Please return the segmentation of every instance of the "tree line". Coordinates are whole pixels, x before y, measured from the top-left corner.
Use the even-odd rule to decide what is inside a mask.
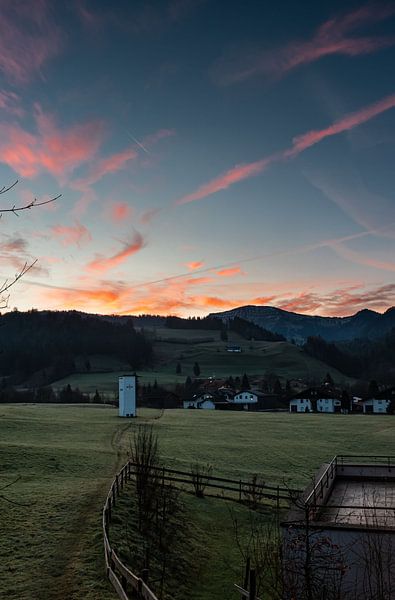
[[[34,310],[26,312],[14,311],[0,316],[0,376],[10,378],[10,382],[17,384],[27,380],[34,372],[45,370],[43,380],[50,382],[75,372],[74,360],[76,356],[87,356],[91,354],[111,355],[126,362],[133,370],[153,363],[153,351],[151,343],[142,333],[135,330],[131,319],[119,322],[107,320],[94,315],[90,315],[73,311],[45,311],[39,312]]]

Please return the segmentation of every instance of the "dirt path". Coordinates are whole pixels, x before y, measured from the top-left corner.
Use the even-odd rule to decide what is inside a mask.
[[[41,590],[37,600],[113,600],[117,598],[105,576],[104,568],[103,545],[101,523],[101,513],[105,498],[115,473],[126,459],[126,455],[122,448],[123,441],[133,423],[128,423],[117,426],[110,441],[110,445],[114,452],[115,458],[112,466],[101,478],[99,474],[97,484],[88,491],[81,490],[81,496],[75,506],[76,514],[71,528],[66,532],[61,548],[57,548],[57,553],[63,561],[63,574],[58,578],[51,577],[53,584],[46,590]]]

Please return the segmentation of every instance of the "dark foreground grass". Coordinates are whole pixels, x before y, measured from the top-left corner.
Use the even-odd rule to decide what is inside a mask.
[[[0,597],[21,600],[56,600],[71,599],[108,600],[115,597],[104,575],[100,513],[118,458],[119,441],[124,431],[125,423],[119,421],[115,410],[107,407],[43,406],[2,406],[0,412],[0,487],[17,479],[16,483],[3,492],[10,501],[0,501],[0,550],[1,560]]]

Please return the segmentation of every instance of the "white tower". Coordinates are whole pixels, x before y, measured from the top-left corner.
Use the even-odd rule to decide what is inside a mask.
[[[119,377],[119,417],[136,417],[136,375],[125,375]]]

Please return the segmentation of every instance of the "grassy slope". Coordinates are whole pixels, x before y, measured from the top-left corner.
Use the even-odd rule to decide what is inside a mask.
[[[199,362],[202,377],[224,377],[241,375],[245,372],[250,376],[263,376],[268,373],[275,373],[283,379],[298,378],[322,380],[329,371],[336,382],[340,383],[352,381],[324,363],[304,354],[300,348],[286,342],[267,342],[247,341],[232,333],[229,342],[220,342],[218,331],[195,331],[158,328],[147,333],[153,341],[156,360],[154,369],[139,372],[141,384],[156,381],[161,384],[183,383],[187,375],[193,376],[193,364]],[[118,378],[124,371],[108,373],[75,374],[58,381],[53,386],[59,388],[69,383],[73,387],[79,386],[81,390],[94,393],[96,389],[108,393],[116,393]],[[230,353],[226,351],[226,343],[241,345],[243,353]],[[178,361],[183,369],[180,376],[175,373]],[[207,338],[211,338],[215,341],[207,342],[198,341]]]
[[[8,498],[24,506],[1,502],[1,531],[0,551],[5,574],[2,578],[1,590],[5,598],[50,600],[71,599],[108,600],[115,597],[103,575],[102,539],[100,525],[100,511],[118,459],[117,454],[119,440],[126,423],[119,423],[114,409],[67,406],[12,406],[0,405],[0,449],[1,453],[0,486],[20,478],[13,486],[6,490]]]

